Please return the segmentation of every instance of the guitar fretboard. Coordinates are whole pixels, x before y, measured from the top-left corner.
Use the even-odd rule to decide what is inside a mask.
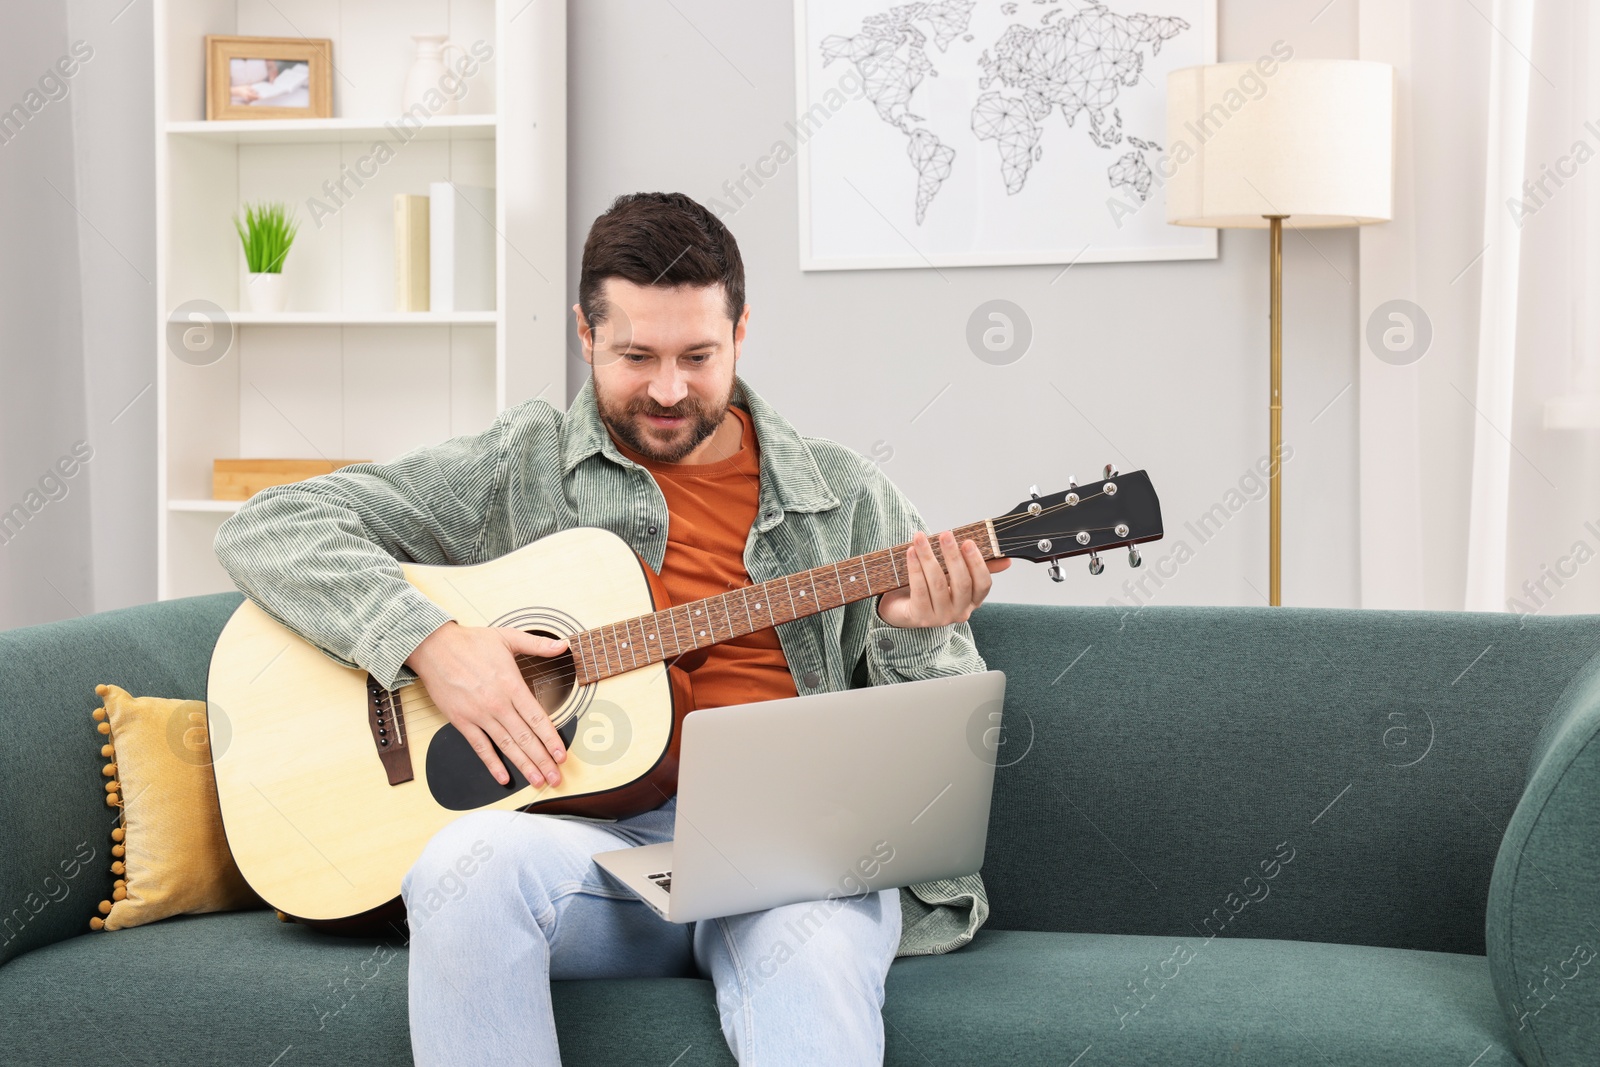
[[[577,668],[576,684],[584,685],[663,660],[671,660],[690,651],[907,586],[911,582],[904,561],[910,542],[653,613],[622,620],[574,635],[568,642]],[[1001,557],[991,519],[952,529],[957,542],[972,539],[985,559]],[[945,564],[938,541],[929,539],[936,557]]]

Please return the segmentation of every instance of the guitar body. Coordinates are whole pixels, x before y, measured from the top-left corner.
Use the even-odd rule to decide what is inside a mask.
[[[574,685],[571,654],[550,658],[529,682],[568,745],[559,786],[531,788],[507,759],[512,784],[499,785],[418,682],[395,690],[400,710],[389,710],[381,738],[367,673],[340,665],[246,599],[223,630],[210,661],[207,713],[219,801],[229,846],[246,880],[268,903],[294,917],[314,921],[345,920],[394,903],[403,877],[435,832],[469,810],[525,810],[616,818],[657,807],[675,793],[682,719],[693,707],[686,673],[661,661],[585,685]],[[400,564],[407,580],[464,626],[509,626],[563,637],[668,606],[659,578],[622,538],[596,527],[576,527],[556,533],[485,564],[461,567]],[[382,758],[382,737],[399,740],[405,751]]]

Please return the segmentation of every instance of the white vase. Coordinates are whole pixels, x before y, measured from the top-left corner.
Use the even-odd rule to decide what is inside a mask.
[[[419,105],[430,115],[456,115],[458,110],[458,102],[446,89],[442,83],[451,72],[444,59],[450,50],[465,54],[459,46],[447,43],[447,34],[415,34],[411,37],[415,43],[415,58],[407,74],[402,99],[402,112],[407,112]],[[437,107],[430,106],[425,98],[431,89],[442,103]]]
[[[246,290],[246,302],[250,311],[258,313],[273,313],[282,312],[285,308],[287,293],[285,277],[281,272],[247,273]]]

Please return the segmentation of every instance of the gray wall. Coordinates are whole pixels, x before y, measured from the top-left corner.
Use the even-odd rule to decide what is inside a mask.
[[[1129,572],[1119,551],[1097,579],[1075,560],[1058,587],[1033,565],[1019,564],[996,578],[995,600],[1099,604],[1186,542],[1192,554],[1163,588],[1145,583],[1156,603],[1261,604],[1267,591],[1267,502],[1228,495],[1267,453],[1268,262],[1265,231],[1223,231],[1218,260],[1049,266],[802,272],[798,269],[797,170],[792,161],[725,220],[741,243],[752,313],[740,372],[805,434],[832,438],[884,461],[884,470],[915,501],[932,527],[943,528],[1009,510],[1035,482],[1043,492],[1063,488],[1068,473],[1089,477],[1105,462],[1149,469],[1162,498],[1168,539],[1147,547],[1145,570]],[[618,193],[675,189],[708,203],[786,133],[795,108],[793,9],[789,2],[588,0],[569,6],[569,274],[575,290],[587,226]],[[1359,596],[1356,499],[1357,236],[1343,230],[1285,234],[1285,437],[1295,451],[1285,468],[1284,595],[1287,604],[1355,606]],[[1300,59],[1356,56],[1355,4],[1222,0],[1218,60],[1255,59],[1283,39]],[[998,296],[1020,304],[1032,322],[1034,339],[1024,358],[1003,368],[979,362],[964,342],[967,319],[977,305]],[[1204,543],[1184,526],[1215,505],[1242,505]],[[569,341],[569,398],[588,373]]]
[[[1183,524],[1220,502],[1266,451],[1266,238],[1261,232],[1223,232],[1218,261],[961,269],[801,273],[797,266],[797,180],[791,163],[728,219],[745,252],[753,312],[742,372],[805,433],[834,438],[877,457],[938,528],[1007,510],[1033,482],[1048,490],[1107,461],[1149,468],[1163,497],[1170,539],[1148,550],[1145,574],[1183,538],[1194,555],[1156,595],[1158,603],[1253,603],[1265,589],[1266,502],[1248,502],[1204,545]],[[9,106],[78,38],[95,47],[64,100],[48,104],[0,159],[0,307],[0,508],[16,503],[79,438],[94,447],[94,458],[12,543],[0,546],[0,628],[153,599],[155,520],[153,313],[153,175],[149,7],[32,1],[7,8],[0,97]],[[673,188],[708,201],[781,136],[794,108],[792,8],[788,2],[590,0],[570,6],[569,274],[574,288],[586,226],[619,192]],[[1355,604],[1357,593],[1354,389],[1356,321],[1354,232],[1286,234],[1286,435],[1296,452],[1287,467],[1285,600],[1292,604]],[[1281,38],[1303,59],[1355,55],[1355,4],[1223,0],[1219,58],[1255,58]],[[979,363],[964,346],[965,323],[974,306],[997,296],[1026,309],[1036,333],[1028,355],[1006,368]],[[999,600],[1100,603],[1131,576],[1118,555],[1094,582],[1076,565],[1059,587],[1030,565],[998,576]],[[587,371],[572,354],[569,398]]]
[[[152,333],[154,327],[153,124],[150,6],[33,0],[6,6],[0,42],[0,110],[24,101],[78,41],[89,58],[68,65],[73,75],[46,85],[49,99],[0,148],[0,337],[0,510],[44,502],[19,531],[0,542],[0,628],[49,621],[155,598],[155,459]],[[56,467],[77,446],[89,462]]]
[[[158,317],[155,278],[154,74],[149,53],[153,40],[152,6],[142,3],[71,0],[67,5],[73,38],[93,43],[96,58],[81,71],[74,110],[80,220],[78,239],[82,272],[86,426],[95,451],[90,522],[94,611],[152,601],[156,596],[157,536],[155,334]]]

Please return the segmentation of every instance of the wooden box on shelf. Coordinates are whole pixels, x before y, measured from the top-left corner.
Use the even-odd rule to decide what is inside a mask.
[[[270,486],[298,482],[315,476],[329,473],[351,464],[372,461],[346,459],[328,460],[281,459],[246,458],[242,459],[214,459],[213,464],[213,498],[217,500],[245,500],[261,490]]]

